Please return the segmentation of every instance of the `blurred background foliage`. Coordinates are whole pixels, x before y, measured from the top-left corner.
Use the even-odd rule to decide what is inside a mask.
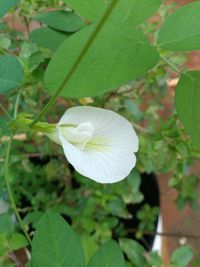
[[[132,122],[140,138],[140,148],[137,154],[137,168],[122,182],[111,185],[100,185],[81,176],[66,162],[60,147],[41,135],[33,131],[18,136],[13,144],[10,168],[10,175],[16,201],[21,215],[28,231],[32,235],[37,222],[46,211],[52,211],[60,213],[73,227],[80,235],[83,244],[89,242],[91,253],[101,244],[112,238],[120,239],[120,244],[127,257],[127,266],[162,266],[162,261],[156,253],[145,254],[145,243],[143,239],[145,232],[155,231],[155,224],[159,211],[159,207],[153,207],[146,203],[144,196],[140,189],[142,173],[151,174],[170,173],[171,177],[169,185],[179,192],[176,201],[178,209],[183,210],[188,204],[194,209],[198,209],[198,197],[197,186],[199,181],[197,176],[191,175],[189,171],[196,158],[200,158],[200,153],[193,145],[182,127],[172,106],[167,106],[169,96],[168,79],[174,75],[166,66],[165,62],[161,61],[155,68],[142,77],[112,92],[99,97],[71,100],[60,98],[48,117],[49,122],[57,122],[60,116],[68,107],[78,105],[92,105],[111,109],[121,114]],[[47,27],[41,32],[37,32],[33,28],[37,20],[36,16],[41,12],[58,9],[68,10],[67,6],[60,1],[56,0],[47,1],[43,0],[20,0],[17,8],[13,8],[8,16],[0,19],[0,55],[15,55],[24,69],[24,77],[20,88],[21,92],[20,111],[27,111],[31,114],[37,114],[47,101],[43,80],[44,73],[50,59],[61,42],[73,33]],[[1,98],[1,103],[6,108],[8,115],[0,112],[0,134],[1,138],[0,149],[0,266],[15,266],[13,262],[14,255],[13,251],[26,246],[27,244],[8,205],[9,200],[6,191],[4,179],[4,158],[7,142],[9,114],[13,114],[15,100],[19,88],[9,92]],[[140,26],[150,40],[154,40],[156,35],[158,26],[174,5],[162,6],[159,12],[159,20],[149,23],[145,23]],[[183,67],[187,59],[187,54],[163,52],[165,58],[173,59],[173,63]],[[129,232],[126,226],[126,220],[137,220],[137,228]],[[182,254],[178,252],[172,258],[171,266],[187,266],[178,264]],[[12,27],[18,20],[24,27],[23,32]],[[130,205],[140,207],[134,215],[130,211]],[[53,39],[40,38],[45,33]],[[130,239],[133,235],[140,244]],[[132,255],[134,249],[136,255]]]

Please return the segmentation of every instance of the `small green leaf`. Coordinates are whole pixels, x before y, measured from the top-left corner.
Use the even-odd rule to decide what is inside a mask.
[[[184,267],[188,265],[188,263],[192,260],[193,254],[192,249],[188,246],[184,246],[179,248],[174,252],[173,253],[171,259],[172,266],[180,267]]]
[[[74,74],[67,84],[63,88],[61,95],[65,97],[78,98],[88,96],[95,96],[112,90],[131,80],[133,80],[143,74],[157,63],[158,59],[158,54],[154,47],[151,46],[141,32],[135,30],[131,27],[127,26],[124,24],[111,23],[104,26],[93,43],[87,54],[82,61]],[[73,64],[94,28],[93,26],[89,26],[68,38],[59,48],[54,55],[47,69],[45,77],[45,82],[47,90],[53,95],[55,92],[65,79]]]
[[[92,236],[88,236],[84,235],[82,236],[81,237],[81,243],[84,251],[85,259],[86,266],[89,261],[91,257],[95,252],[98,248],[98,247],[93,237]]]
[[[88,265],[86,266],[89,267],[125,267],[125,263],[124,259],[123,254],[118,244],[114,241],[109,241],[100,247],[90,260]]]
[[[134,169],[133,170],[132,172],[131,172],[127,178],[127,181],[131,187],[133,193],[134,193],[138,192],[141,184],[141,177],[138,171]]]
[[[17,59],[16,57],[8,55],[4,56],[1,56],[0,59],[0,94],[4,94],[8,92],[9,92],[9,90],[16,88],[19,86],[23,79],[23,70],[21,65]]]
[[[162,0],[121,0],[116,6],[111,16],[110,20],[118,22],[127,23],[133,26],[135,26],[143,22],[148,18],[154,14],[161,4]],[[68,5],[81,15],[93,21],[95,21],[99,19],[105,11],[111,1],[97,0],[93,1],[89,0],[64,0]]]
[[[59,11],[54,11],[43,13],[38,14],[34,19],[56,30],[59,30],[65,32],[75,32],[81,29],[84,25],[84,23],[82,19],[78,16],[71,12],[61,10]]]
[[[40,51],[38,51],[34,53],[29,57],[28,62],[28,66],[31,71],[37,68],[40,64],[44,62],[45,60],[44,54]]]
[[[81,267],[85,266],[84,263],[84,257],[83,250],[79,238],[76,234],[62,217],[54,213],[50,213],[43,216],[39,222],[37,226],[32,245],[32,267],[67,267],[65,266]]]
[[[27,240],[23,235],[18,233],[14,233],[9,240],[9,246],[11,250],[17,250],[21,248],[26,247],[28,244]]]
[[[0,215],[0,234],[5,234],[9,235],[13,233],[12,232],[14,231],[14,223],[12,219],[10,214],[6,212],[1,214]]]
[[[124,238],[121,238],[120,241],[120,245],[122,249],[126,254],[129,259],[134,265],[136,267],[138,267],[145,266],[146,262],[146,260],[144,256],[145,251],[143,247],[140,244],[133,240]]]
[[[37,45],[42,47],[47,48],[53,51],[56,51],[57,49],[63,41],[65,41],[68,36],[67,34],[57,31],[54,30],[48,27],[44,27],[32,31],[29,36],[31,40],[37,44]]]
[[[155,252],[150,252],[148,256],[148,263],[151,265],[149,266],[160,267],[164,266],[162,264],[162,260],[160,256],[159,256],[157,252],[153,251]]]
[[[178,51],[187,51],[200,49],[200,1],[196,1],[192,3],[184,6],[173,13],[167,17],[159,32],[157,42],[158,46],[165,50]]]
[[[3,36],[5,37],[1,36],[0,41],[0,48],[2,48],[8,50],[11,44],[11,39],[5,36]]]
[[[190,72],[183,73],[179,81],[176,89],[175,100],[176,109],[179,117],[185,128],[191,137],[195,145],[199,148],[200,148],[200,115],[199,117],[200,111],[200,71],[188,71]]]
[[[0,0],[0,17],[4,15],[13,7],[17,4],[18,0]]]
[[[38,222],[42,217],[44,214],[44,212],[39,211],[35,211],[33,212],[29,212],[25,217],[23,220],[24,223],[28,225],[28,224],[32,224],[34,228],[36,226]]]

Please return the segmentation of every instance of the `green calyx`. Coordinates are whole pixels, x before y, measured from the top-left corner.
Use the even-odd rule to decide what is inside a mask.
[[[31,128],[30,126],[33,120],[31,119],[33,116],[32,114],[22,113],[20,113],[14,120],[10,121],[8,125],[13,132],[17,130],[27,131],[31,130],[35,130],[41,132],[47,136],[53,141],[59,144],[60,144],[60,142],[58,136],[57,128],[57,124],[51,124],[44,122],[38,122]]]

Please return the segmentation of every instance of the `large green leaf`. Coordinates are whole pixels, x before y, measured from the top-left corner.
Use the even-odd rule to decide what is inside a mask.
[[[68,36],[68,35],[62,32],[57,31],[52,29],[48,27],[43,27],[32,31],[30,34],[30,39],[34,42],[39,46],[50,49],[50,50],[55,51],[57,50],[60,45]]]
[[[194,143],[200,148],[200,115],[199,117],[200,111],[200,71],[188,71],[190,72],[183,73],[180,79],[176,89],[175,99],[176,109],[179,117],[184,126],[191,137]]]
[[[186,5],[173,13],[167,17],[159,32],[157,42],[158,46],[165,50],[178,51],[186,51],[200,49],[200,1],[196,1],[196,2]]]
[[[78,237],[62,217],[55,213],[51,213],[43,216],[39,222],[37,226],[32,245],[32,258],[31,267],[65,267],[69,266],[78,267],[84,267],[84,256],[80,241]]]
[[[103,28],[98,35],[85,57],[68,83],[67,86],[65,85],[61,95],[67,97],[78,97],[93,96],[101,94],[105,92],[110,91],[127,82],[134,79],[143,74],[157,63],[158,59],[158,55],[154,47],[150,46],[143,34],[135,30],[130,26],[119,23],[108,23]],[[52,59],[48,67],[45,78],[46,89],[52,94],[56,91],[59,86],[63,83],[67,74],[70,70],[82,48],[85,44],[90,34],[94,27],[89,25],[88,27],[68,38],[59,48]]]
[[[109,241],[100,247],[94,255],[93,255],[88,264],[87,267],[125,267],[125,263],[122,251],[117,243],[113,241]]]
[[[80,17],[75,14],[71,12],[61,10],[59,11],[54,11],[42,13],[38,14],[34,19],[56,30],[58,30],[66,32],[75,32],[79,30],[84,26],[84,22],[83,21]]]
[[[23,70],[21,65],[17,59],[16,57],[7,55],[5,56],[1,56],[0,59],[0,94],[4,94],[8,92],[11,89],[13,89],[19,86],[22,81],[23,77]]]
[[[143,22],[148,18],[154,14],[161,4],[162,0],[120,0],[116,7],[114,11],[111,19],[116,20],[114,21],[120,22],[129,23],[133,25],[137,25]],[[68,5],[81,15],[93,21],[95,21],[100,18],[110,2],[111,1],[99,0],[83,0],[85,1],[79,0],[64,0]]]
[[[17,4],[18,0],[0,0],[0,17],[7,13],[9,10]]]

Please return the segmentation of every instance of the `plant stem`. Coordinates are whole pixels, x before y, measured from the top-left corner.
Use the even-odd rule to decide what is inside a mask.
[[[173,63],[169,61],[165,58],[161,56],[159,57],[168,65],[176,72],[180,74],[181,72],[176,66],[175,67]]]
[[[5,181],[9,197],[11,203],[11,207],[12,207],[14,211],[20,226],[26,238],[30,245],[31,245],[31,240],[28,233],[27,232],[24,225],[17,208],[16,204],[11,187],[9,179],[9,163],[10,159],[11,149],[14,133],[11,133],[9,137],[8,145],[7,147],[5,161]],[[16,99],[14,110],[14,118],[16,118],[18,110],[19,105],[20,95],[21,92],[19,90],[19,92]]]
[[[120,0],[112,0],[108,8],[100,20],[97,24],[81,51],[67,75],[63,82],[62,82],[60,86],[55,93],[50,99],[46,105],[41,111],[35,118],[30,125],[30,127],[32,127],[49,111],[54,104],[57,98],[63,90],[75,72],[77,68],[80,64],[88,51],[96,38],[101,29],[104,25],[108,18],[111,14],[114,8],[119,1]]]
[[[183,237],[191,239],[200,239],[200,235],[191,234],[187,234],[179,232],[178,233],[168,232],[163,232],[149,231],[145,230],[143,231],[144,235],[154,236],[156,235],[165,237],[174,238],[181,238]],[[128,233],[134,233],[134,234],[140,229],[135,228],[129,228],[127,229]]]
[[[15,103],[14,112],[13,119],[16,119],[18,111],[20,98],[21,93],[21,89],[17,95],[16,102]]]
[[[12,132],[10,135],[8,144],[6,153],[5,162],[5,180],[7,189],[11,204],[11,208],[12,207],[14,211],[20,226],[24,233],[30,245],[31,245],[31,240],[24,226],[23,222],[17,209],[17,207],[15,201],[10,184],[9,179],[9,164],[11,148],[13,137],[14,134]]]

